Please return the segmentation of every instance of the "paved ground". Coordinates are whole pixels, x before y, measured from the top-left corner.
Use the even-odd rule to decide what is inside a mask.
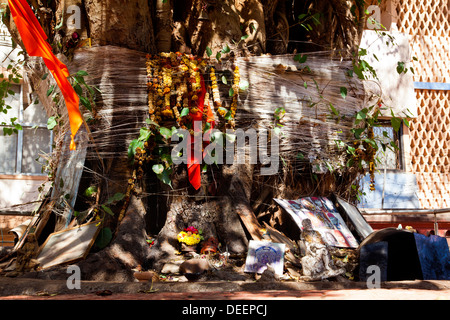
[[[79,289],[68,289],[66,281],[59,280],[46,280],[0,277],[0,300],[191,300],[289,300],[450,300],[450,281],[403,281],[382,283],[380,288],[368,289],[366,283],[358,282],[261,282],[237,281],[173,282],[158,282],[153,284],[136,282],[128,283],[96,282],[82,281]]]
[[[166,283],[168,282],[148,283],[119,283],[82,281],[80,289],[68,290],[66,281],[54,280],[12,279],[0,277],[0,308],[5,312],[20,313],[21,318],[35,318],[39,314],[45,314],[45,318],[67,316],[82,318],[86,317],[102,319],[141,315],[146,318],[151,318],[155,315],[164,319],[178,319],[193,318],[197,319],[226,318],[273,319],[277,320],[314,315],[320,318],[328,318],[357,316],[362,318],[372,314],[393,318],[412,319],[425,312],[429,315],[439,315],[448,313],[448,301],[435,302],[432,306],[421,304],[418,300],[450,300],[450,281],[406,281],[381,283],[381,288],[368,289],[366,284],[361,282],[280,282],[218,281]],[[368,307],[360,308],[362,300]],[[355,305],[354,300],[360,301]]]
[[[309,290],[299,291],[277,290],[268,290],[257,292],[246,291],[230,292],[224,292],[220,291],[214,292],[191,293],[179,292],[166,292],[144,293],[113,293],[110,295],[102,296],[94,293],[84,294],[65,294],[52,296],[49,292],[49,296],[31,295],[13,295],[0,297],[0,300],[106,300],[197,300],[195,301],[204,300],[268,300],[450,300],[450,290],[436,291],[413,289],[344,289],[342,290]]]

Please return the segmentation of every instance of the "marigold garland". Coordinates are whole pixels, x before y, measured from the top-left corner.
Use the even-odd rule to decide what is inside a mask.
[[[211,86],[213,97],[213,102],[214,106],[218,111],[221,105],[220,96],[217,83],[217,79],[215,74],[215,70],[212,66],[210,69],[210,79],[212,84]],[[221,114],[223,116],[226,114]],[[217,112],[220,114],[220,111]]]
[[[177,235],[177,240],[181,243],[185,243],[185,244],[190,246],[198,244],[203,238],[201,234],[201,231],[195,228],[195,227],[189,226],[191,227],[186,228]]]
[[[223,120],[218,124],[224,129],[228,127],[234,128],[237,108],[240,76],[238,67],[234,67],[234,76],[230,93],[232,89],[231,102],[229,110],[222,107],[217,79],[214,66],[209,67],[209,72],[206,74],[207,60],[188,54],[170,52],[153,55],[148,54],[146,58],[148,97],[148,107],[149,119],[157,125],[161,125],[162,120],[169,121],[175,120],[177,128],[188,130],[192,136],[194,133],[192,120],[200,118],[199,110],[201,110],[202,127],[204,132],[212,126],[215,111]],[[203,108],[198,108],[201,101]]]
[[[235,124],[235,118],[237,107],[239,89],[240,77],[239,70],[238,66],[235,66],[233,83],[232,87],[233,93],[231,105],[230,109],[231,113],[231,118],[228,123],[234,130]]]

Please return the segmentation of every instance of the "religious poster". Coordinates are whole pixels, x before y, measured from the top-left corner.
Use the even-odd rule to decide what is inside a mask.
[[[264,241],[249,240],[249,247],[245,265],[244,272],[258,273],[262,273],[266,270],[268,266],[272,267],[276,275],[282,275],[283,271],[285,248],[285,244],[280,243],[276,243]]]
[[[331,246],[340,247],[349,247],[354,248],[358,247],[358,242],[348,228],[332,201],[325,197],[306,197],[295,200],[273,199],[279,204],[288,212],[301,230],[303,229],[302,222],[305,219],[310,219],[313,229],[319,232],[326,243]]]

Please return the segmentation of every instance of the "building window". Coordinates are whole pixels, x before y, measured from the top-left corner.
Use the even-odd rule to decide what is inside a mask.
[[[394,129],[389,122],[380,124],[382,125],[374,128],[374,135],[381,140],[378,144],[378,150],[376,156],[380,161],[377,165],[377,169],[382,170],[403,170],[401,154],[401,144],[400,139],[402,128],[397,132]],[[393,140],[398,148],[393,147],[390,143]],[[383,149],[382,144],[383,143],[390,146]]]
[[[10,123],[10,118],[18,118],[16,122],[22,125],[23,130],[19,130],[18,134],[5,135],[0,127],[0,174],[16,175],[20,174],[29,175],[47,175],[42,170],[42,165],[38,162],[39,154],[48,154],[51,152],[52,136],[52,132],[47,129],[47,116],[41,104],[32,104],[25,108],[23,105],[23,98],[22,87],[19,85],[14,85],[10,87],[16,94],[7,97],[6,104],[12,107],[7,114],[0,114],[0,123]]]

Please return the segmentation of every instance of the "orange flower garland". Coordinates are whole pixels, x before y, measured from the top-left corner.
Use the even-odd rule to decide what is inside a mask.
[[[202,120],[203,132],[215,125],[214,118],[214,110],[223,118],[227,118],[222,123],[223,127],[235,128],[235,117],[237,109],[239,86],[239,67],[234,67],[234,79],[230,90],[231,102],[229,111],[222,107],[215,69],[210,66],[209,75],[205,80],[210,81],[210,85],[206,86],[203,76],[206,66],[206,60],[187,54],[169,52],[152,55],[148,54],[146,63],[148,95],[148,107],[149,119],[159,125],[162,119],[167,120],[175,120],[177,127],[182,129],[189,130],[190,134],[194,134],[193,120]],[[196,189],[199,182],[194,183],[191,179],[192,171],[188,177]]]

